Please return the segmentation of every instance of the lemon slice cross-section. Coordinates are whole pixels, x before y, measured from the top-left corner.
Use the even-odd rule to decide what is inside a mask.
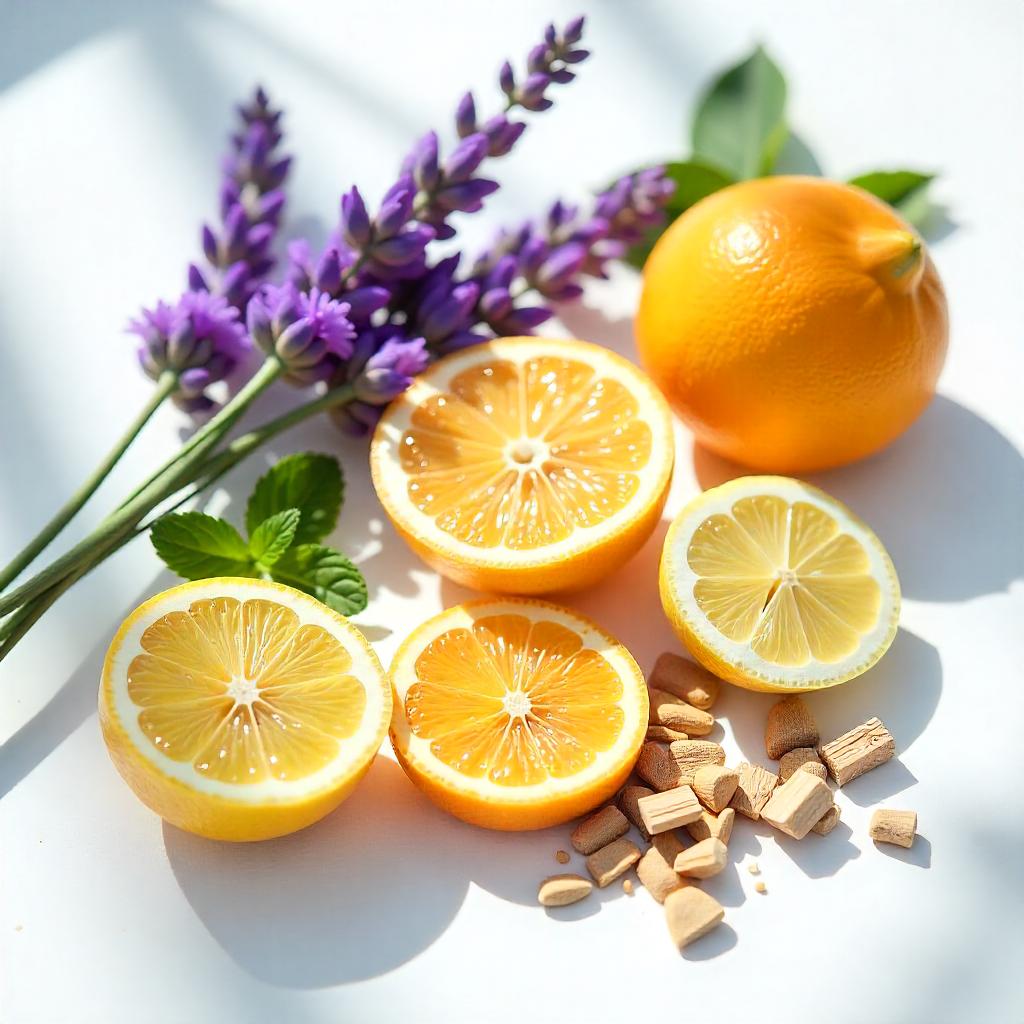
[[[883,655],[895,637],[900,607],[900,586],[890,558],[875,534],[843,505],[820,490],[797,480],[779,477],[744,477],[702,493],[682,510],[667,533],[659,572],[663,607],[678,634],[697,659],[722,678],[754,690],[795,691],[833,686],[863,673]]]
[[[392,698],[376,655],[356,627],[314,599],[288,587],[260,580],[220,578],[184,584],[160,594],[140,606],[122,625],[108,651],[103,670],[99,702],[102,732],[117,770],[144,803],[174,825],[207,837],[243,841],[284,835],[317,821],[344,799],[369,767],[387,729]]]

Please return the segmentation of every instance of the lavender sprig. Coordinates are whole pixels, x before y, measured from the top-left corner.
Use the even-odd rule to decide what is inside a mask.
[[[208,266],[201,268],[195,264],[189,265],[188,282],[191,291],[207,291],[223,297],[241,312],[260,283],[274,266],[271,248],[285,202],[283,186],[291,164],[291,157],[279,154],[281,112],[272,108],[265,90],[257,88],[251,100],[237,108],[242,129],[231,137],[231,149],[223,163],[224,176],[220,191],[221,224],[217,227],[202,225],[202,247]]]

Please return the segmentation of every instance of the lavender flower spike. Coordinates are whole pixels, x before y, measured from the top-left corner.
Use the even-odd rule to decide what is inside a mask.
[[[240,312],[274,263],[270,250],[286,198],[282,187],[292,159],[277,152],[282,136],[280,129],[281,112],[271,108],[267,94],[258,87],[252,99],[237,109],[243,129],[232,136],[232,149],[223,163],[224,177],[220,192],[221,225],[218,229],[205,224],[202,230],[203,250],[208,266],[189,265],[189,289],[221,295]]]
[[[130,322],[128,330],[140,338],[137,355],[144,372],[155,381],[168,371],[177,374],[179,384],[171,399],[186,412],[206,412],[216,404],[205,391],[210,385],[227,377],[247,355],[250,345],[237,310],[229,305],[225,298],[202,292],[186,292],[173,306],[159,301],[154,309],[142,309],[140,319]]]

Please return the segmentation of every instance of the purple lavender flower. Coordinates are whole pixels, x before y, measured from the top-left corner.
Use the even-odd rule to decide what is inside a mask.
[[[348,317],[350,307],[315,288],[308,292],[300,291],[291,283],[279,287],[266,285],[250,300],[247,310],[247,325],[252,339],[261,350],[280,359],[286,368],[285,379],[301,387],[330,378],[353,354],[356,331]]]
[[[203,268],[191,263],[188,274],[189,288],[194,291],[207,291],[223,296],[240,311],[274,264],[270,251],[285,201],[282,187],[292,159],[276,152],[282,137],[280,129],[281,112],[272,109],[263,88],[258,88],[249,103],[237,107],[243,130],[231,136],[232,149],[223,163],[224,178],[220,192],[221,225],[217,229],[205,224],[202,229],[202,245],[208,266]]]
[[[130,322],[128,330],[140,338],[137,355],[144,372],[155,381],[168,371],[177,375],[178,386],[172,397],[177,406],[189,412],[206,412],[215,404],[205,391],[210,385],[225,378],[244,360],[250,348],[244,327],[239,321],[239,313],[224,297],[202,292],[186,292],[173,306],[161,301],[152,309],[143,309],[139,319]]]

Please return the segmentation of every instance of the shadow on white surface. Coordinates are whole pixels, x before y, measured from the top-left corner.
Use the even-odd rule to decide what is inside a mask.
[[[927,869],[931,867],[932,845],[926,837],[919,835],[915,839],[913,846],[909,849],[886,843],[873,843],[875,849],[893,859],[909,865]]]
[[[864,461],[832,471],[810,475],[806,478],[846,503],[876,531],[893,558],[905,597],[928,601],[955,601],[1006,590],[1024,575],[1024,544],[1007,544],[1007,539],[1018,535],[1024,517],[1024,461],[1009,440],[982,417],[940,394],[911,428],[886,449]],[[706,489],[751,472],[696,445],[693,452],[694,469],[700,485]]]

